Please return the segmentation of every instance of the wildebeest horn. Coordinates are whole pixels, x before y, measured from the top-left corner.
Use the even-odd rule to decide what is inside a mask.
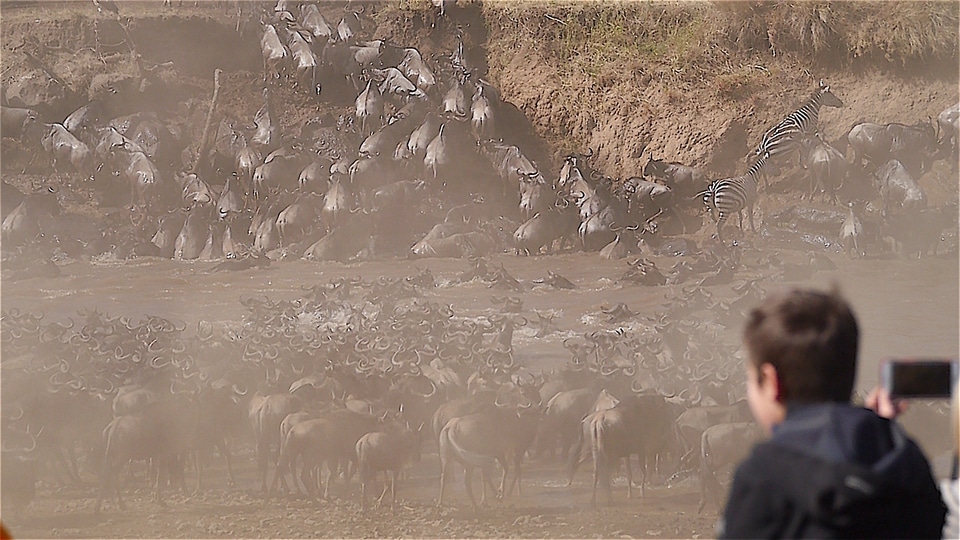
[[[433,380],[428,378],[429,383],[430,382],[431,387],[431,391],[428,393],[419,394],[425,399],[426,399],[430,398],[435,395],[438,389],[436,384],[435,384]]]

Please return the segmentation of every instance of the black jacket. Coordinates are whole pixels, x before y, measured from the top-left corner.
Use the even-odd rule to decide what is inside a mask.
[[[736,471],[720,531],[720,538],[940,538],[946,510],[926,459],[918,447],[896,423],[880,417],[870,410],[832,403],[789,407],[785,421],[775,428],[771,439],[758,445]]]

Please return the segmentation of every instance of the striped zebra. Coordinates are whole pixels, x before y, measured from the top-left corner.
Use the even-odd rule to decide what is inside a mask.
[[[753,207],[757,197],[757,187],[760,179],[761,171],[766,163],[768,156],[764,155],[748,169],[746,173],[738,177],[715,180],[707,188],[699,194],[710,212],[717,225],[717,236],[721,243],[723,242],[721,231],[724,223],[733,213],[738,213],[740,230],[743,231],[743,212],[745,208],[748,212],[751,228],[755,232],[756,230],[753,217]]]
[[[780,159],[799,149],[802,139],[811,136],[817,131],[819,111],[822,106],[835,107],[843,107],[843,102],[832,93],[827,85],[821,80],[819,84],[819,89],[803,106],[789,114],[780,122],[765,133],[755,154],[762,157],[774,157]]]

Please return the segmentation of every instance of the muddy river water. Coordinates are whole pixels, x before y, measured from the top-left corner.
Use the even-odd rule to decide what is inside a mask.
[[[491,268],[501,265],[528,288],[517,293],[488,288],[481,280],[456,284],[457,276],[471,267],[468,262],[455,259],[392,260],[342,264],[301,261],[273,264],[268,269],[209,273],[215,262],[183,262],[153,259],[116,262],[71,262],[62,266],[60,278],[34,279],[2,284],[2,308],[43,313],[53,321],[76,315],[77,310],[93,307],[114,316],[140,317],[151,314],[195,324],[199,321],[218,322],[240,321],[244,311],[239,299],[260,295],[275,299],[296,299],[307,294],[300,288],[324,284],[339,277],[394,278],[412,275],[429,268],[439,285],[424,296],[451,305],[458,314],[489,313],[496,308],[490,298],[512,295],[522,299],[524,312],[551,312],[560,331],[554,338],[536,339],[521,330],[515,338],[515,346],[525,355],[549,362],[547,351],[566,332],[579,333],[609,326],[595,316],[602,306],[625,302],[633,311],[653,317],[682,285],[644,286],[619,281],[627,268],[627,262],[606,260],[591,252],[532,257],[501,256],[490,259]],[[886,357],[957,356],[960,331],[958,262],[954,257],[913,260],[891,259],[852,259],[833,254],[836,270],[815,272],[808,282],[759,282],[766,291],[806,284],[824,289],[836,283],[851,302],[861,323],[861,362],[857,387],[864,388],[874,383],[878,361]],[[571,290],[558,290],[532,282],[545,277],[548,270],[566,277],[578,287]],[[721,298],[732,295],[729,285],[709,287]],[[668,269],[677,259],[653,259],[661,268]],[[737,280],[756,276],[747,270],[737,274]],[[565,361],[569,356],[562,352],[557,361]],[[739,339],[735,331],[729,339]]]

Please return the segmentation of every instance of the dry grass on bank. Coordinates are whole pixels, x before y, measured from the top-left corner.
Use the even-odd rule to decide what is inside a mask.
[[[826,66],[843,67],[855,64],[881,64],[896,69],[927,62],[957,62],[960,3],[952,2],[820,2],[800,1],[770,2],[581,2],[566,0],[540,2],[488,1],[483,4],[487,22],[500,42],[496,47],[506,50],[532,45],[559,65],[597,77],[607,64],[628,62],[665,73],[678,82],[723,75],[721,93],[742,87],[749,74],[733,57],[793,54]]]

